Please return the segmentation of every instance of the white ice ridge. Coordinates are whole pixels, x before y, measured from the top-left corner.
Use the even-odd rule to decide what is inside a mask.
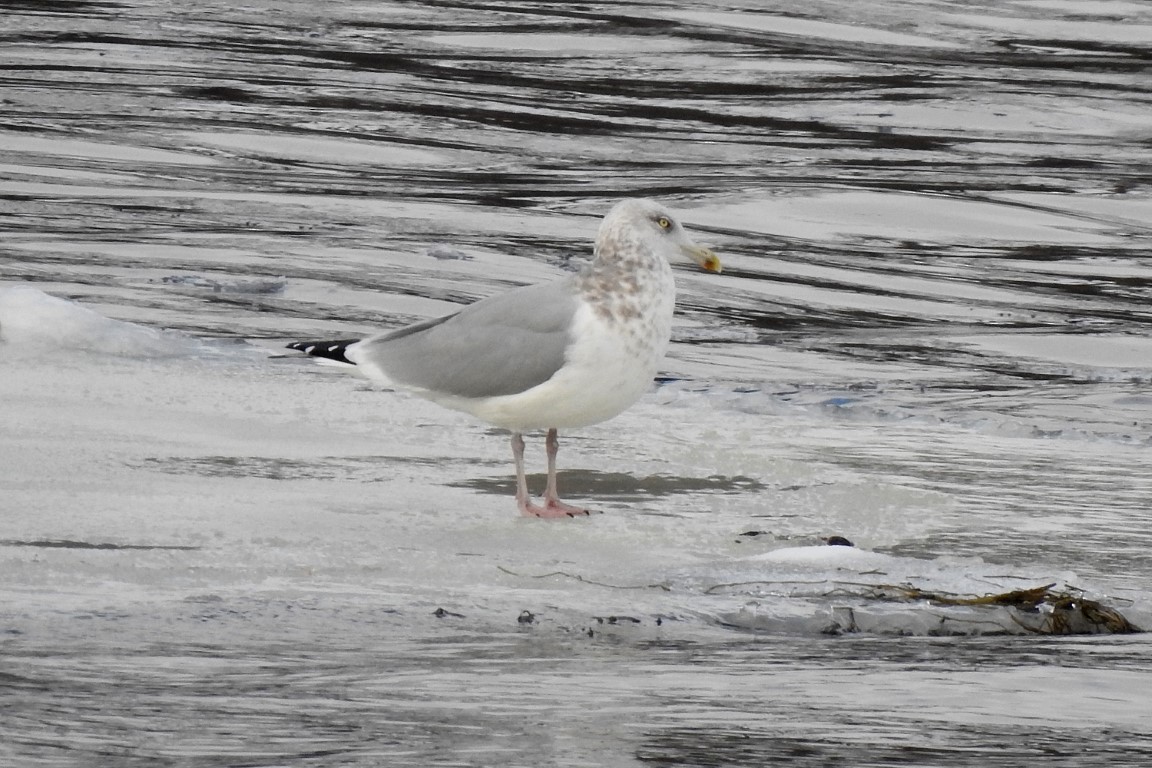
[[[32,350],[83,350],[123,357],[156,357],[195,356],[216,351],[209,343],[179,332],[151,328],[106,317],[75,302],[53,296],[28,285],[16,284],[0,288],[0,341],[11,347]]]

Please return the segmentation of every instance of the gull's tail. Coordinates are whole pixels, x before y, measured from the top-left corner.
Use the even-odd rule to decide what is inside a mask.
[[[313,341],[301,341],[289,343],[287,348],[300,351],[314,357],[323,358],[354,365],[355,363],[346,357],[346,352],[349,347],[361,341],[360,339],[347,339],[343,340]]]

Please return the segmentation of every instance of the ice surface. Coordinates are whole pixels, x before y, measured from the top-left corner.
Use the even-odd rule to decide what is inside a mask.
[[[743,422],[748,414],[809,430],[857,403],[859,397],[833,398],[815,410],[753,393],[653,395],[609,427],[568,435],[563,451],[568,486],[606,512],[592,519],[554,525],[517,518],[512,501],[506,437],[418,399],[369,387],[353,376],[325,372],[305,359],[273,358],[255,347],[230,356],[198,338],[121,322],[27,286],[9,286],[0,293],[1,360],[5,369],[0,396],[21,408],[8,411],[0,449],[7,472],[4,565],[10,599],[34,598],[47,583],[59,591],[55,610],[67,612],[86,606],[131,613],[147,605],[211,596],[224,601],[261,595],[357,594],[404,612],[442,607],[485,625],[530,607],[547,627],[573,626],[617,615],[639,620],[632,629],[613,621],[611,631],[652,632],[660,619],[691,635],[718,627],[790,633],[845,631],[898,634],[1027,632],[1003,610],[949,608],[891,599],[884,585],[974,595],[1053,582],[1084,587],[1076,576],[965,559],[927,559],[868,551],[932,528],[950,503],[940,494],[813,470],[756,441]],[[821,538],[812,529],[848,534],[863,547],[787,545]],[[743,537],[762,518],[771,521],[771,535]],[[710,448],[709,434],[725,428],[726,443]],[[657,446],[643,443],[645,435],[662,435]],[[627,464],[637,480],[616,473]]]

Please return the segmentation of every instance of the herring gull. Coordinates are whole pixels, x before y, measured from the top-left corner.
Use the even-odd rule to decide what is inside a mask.
[[[694,244],[673,214],[653,200],[633,199],[617,203],[600,223],[592,261],[576,273],[549,283],[526,286],[470,304],[456,313],[362,339],[294,342],[288,347],[315,356],[355,364],[371,379],[395,385],[449,408],[460,410],[511,432],[517,484],[516,501],[522,515],[549,518],[587,515],[588,510],[562,502],[557,492],[556,465],[558,430],[585,426],[611,419],[635,403],[650,387],[670,340],[675,294],[671,262],[694,262],[706,271],[720,272],[720,262],[712,250]],[[546,429],[547,481],[541,504],[534,503],[526,485],[523,432]]]

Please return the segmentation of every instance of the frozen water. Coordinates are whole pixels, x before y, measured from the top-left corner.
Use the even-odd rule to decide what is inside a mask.
[[[113,320],[30,287],[14,286],[0,292],[7,370],[3,395],[22,407],[8,416],[8,470],[22,482],[8,494],[6,569],[10,587],[33,598],[53,579],[74,598],[57,606],[68,613],[83,605],[114,613],[161,601],[186,601],[204,592],[240,598],[257,592],[391,594],[391,611],[441,608],[487,626],[527,609],[575,625],[614,610],[648,624],[676,620],[689,637],[714,625],[792,633],[826,632],[846,606],[855,611],[851,630],[885,634],[1025,633],[1027,628],[983,607],[947,612],[927,601],[892,603],[885,587],[973,597],[1052,583],[1108,601],[1120,598],[1135,624],[1149,618],[1147,598],[1116,583],[1104,592],[1105,573],[1082,577],[1029,565],[986,564],[981,557],[913,557],[869,551],[929,533],[956,505],[941,489],[900,479],[801,464],[795,450],[810,429],[830,434],[884,420],[873,410],[843,421],[843,409],[858,410],[867,398],[827,396],[813,404],[747,393],[656,393],[616,423],[624,426],[614,441],[606,427],[587,431],[565,447],[585,469],[565,478],[606,513],[582,525],[543,526],[514,516],[505,438],[418,399],[369,387],[351,376],[322,374],[310,362],[247,346],[222,357],[219,347],[188,336]],[[945,428],[957,443],[998,434],[1009,442],[1052,441],[1047,435],[953,425],[939,417],[904,427],[918,443]],[[749,413],[792,434],[789,449],[758,441],[744,422]],[[863,548],[818,545],[823,533],[849,532]],[[1114,440],[1100,453],[1129,452],[1128,443]],[[779,548],[800,539],[811,546]],[[1071,448],[1082,455],[1084,436]]]

